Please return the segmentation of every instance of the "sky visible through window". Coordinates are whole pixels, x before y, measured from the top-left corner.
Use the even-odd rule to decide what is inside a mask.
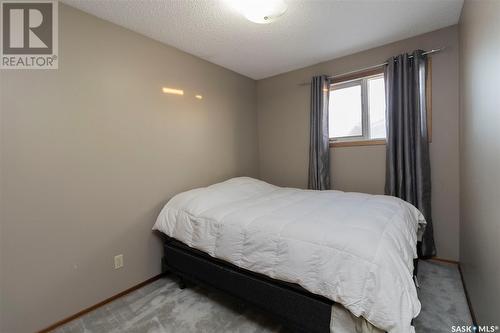
[[[329,102],[329,137],[337,137],[362,136],[362,114],[361,91],[361,84],[349,87],[331,91]]]
[[[385,85],[383,76],[378,78],[368,80],[369,119],[370,121],[370,139],[382,138],[386,138],[385,106]]]
[[[330,138],[359,138],[363,140],[370,139],[382,139],[386,137],[385,111],[385,85],[383,75],[371,78],[361,80],[341,88],[335,89],[330,91],[329,107],[329,134]],[[366,113],[367,124],[369,128],[363,132],[363,113]],[[365,94],[367,100],[363,106],[363,89],[367,90]],[[365,86],[361,82],[366,82]]]

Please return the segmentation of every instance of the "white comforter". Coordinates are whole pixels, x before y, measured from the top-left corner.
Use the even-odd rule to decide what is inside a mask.
[[[153,228],[179,240],[192,247],[245,269],[264,274],[273,278],[298,284],[310,292],[321,295],[341,304],[356,316],[362,316],[375,326],[385,331],[401,333],[414,332],[410,321],[419,314],[420,305],[412,278],[413,260],[416,256],[417,232],[420,224],[425,224],[424,218],[414,206],[394,197],[335,191],[313,191],[278,187],[252,178],[240,177],[204,188],[191,190],[177,195],[168,202],[161,212]]]

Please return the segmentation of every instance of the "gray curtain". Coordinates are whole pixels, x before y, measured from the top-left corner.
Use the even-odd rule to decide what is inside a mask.
[[[406,200],[418,208],[426,218],[427,224],[419,250],[419,257],[428,258],[436,254],[433,233],[433,227],[431,215],[431,177],[427,123],[426,92],[425,88],[427,59],[422,50],[417,50],[412,55],[404,54],[388,59],[388,64],[385,69],[386,99],[387,152],[385,193]]]
[[[308,188],[316,190],[326,190],[330,189],[330,170],[329,147],[328,113],[329,95],[329,81],[326,75],[312,77],[311,88],[310,132],[309,170],[308,183]]]

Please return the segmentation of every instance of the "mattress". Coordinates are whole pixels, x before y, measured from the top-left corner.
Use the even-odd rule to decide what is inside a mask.
[[[252,178],[239,177],[207,187],[191,190],[177,195],[168,202],[162,210],[153,228],[181,241],[189,246],[248,270],[267,275],[272,278],[298,284],[308,291],[328,298],[340,304],[356,317],[361,317],[379,329],[392,333],[415,332],[410,321],[420,313],[420,305],[412,278],[413,260],[416,256],[416,244],[419,231],[425,223],[423,216],[415,207],[395,197],[336,191],[317,191],[278,187]]]

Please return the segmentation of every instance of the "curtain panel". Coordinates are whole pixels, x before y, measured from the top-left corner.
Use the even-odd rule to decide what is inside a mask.
[[[329,123],[328,107],[329,101],[329,81],[326,75],[312,77],[311,89],[310,125],[309,171],[308,176],[308,188],[316,190],[326,190],[330,189],[330,178],[329,133],[328,127]]]
[[[385,194],[395,196],[409,202],[418,208],[426,218],[427,224],[421,244],[419,256],[423,258],[428,258],[436,255],[433,233],[433,226],[431,212],[431,174],[427,125],[426,92],[427,59],[422,50],[417,50],[412,55],[404,54],[388,59],[388,64],[385,69],[387,145]]]

